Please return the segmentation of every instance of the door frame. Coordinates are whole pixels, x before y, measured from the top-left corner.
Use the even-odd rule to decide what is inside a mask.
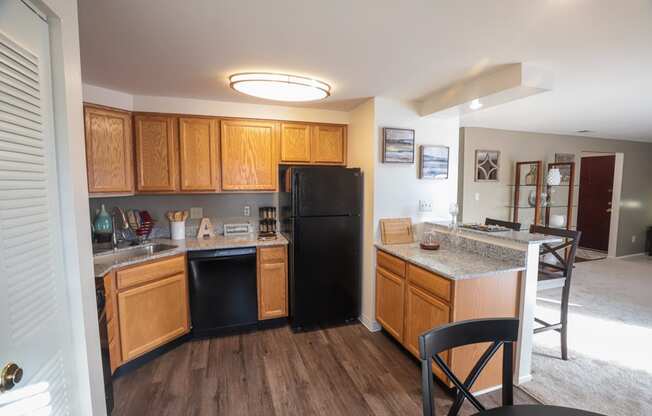
[[[612,209],[610,221],[608,251],[607,256],[615,259],[617,251],[618,235],[618,230],[620,210],[620,203],[622,191],[622,186],[624,159],[624,153],[620,152],[608,152],[582,151],[580,154],[579,167],[577,175],[581,172],[581,164],[582,158],[588,157],[609,156],[615,156],[615,161],[613,182],[612,191]],[[577,224],[577,215],[579,215],[579,197],[578,200],[578,207],[575,216],[575,224]],[[583,185],[580,183],[580,187]]]
[[[106,415],[105,397],[96,304],[94,275],[86,169],[82,98],[82,90],[77,3],[65,0],[19,0],[48,21],[50,39],[50,58],[54,135],[58,172],[59,204],[61,231],[63,242],[62,252],[67,288],[67,299],[72,329],[72,355],[76,359],[72,365],[76,373],[70,375],[71,409],[73,415]]]

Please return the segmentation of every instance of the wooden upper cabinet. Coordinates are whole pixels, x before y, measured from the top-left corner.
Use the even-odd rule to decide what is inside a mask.
[[[179,148],[180,170],[180,190],[186,192],[200,192],[217,191],[219,187],[219,168],[217,130],[219,120],[207,118],[179,118]]]
[[[311,163],[311,137],[312,130],[311,126],[307,124],[287,123],[281,123],[281,162],[286,163]]]
[[[222,189],[226,191],[261,190],[273,191],[277,189],[278,163],[279,123],[268,121],[244,120],[221,120],[221,137]]]
[[[178,165],[176,119],[172,117],[147,115],[138,115],[134,117],[135,127],[137,182],[137,191],[142,192],[172,192],[178,190]]]
[[[346,153],[347,149],[346,140],[346,128],[343,126],[335,126],[317,125],[313,127],[313,142],[311,152],[312,162],[318,164],[329,164],[342,165],[346,164]]]
[[[89,193],[133,193],[134,189],[133,176],[133,150],[131,119],[131,114],[124,111],[106,109],[87,105],[85,109],[85,133],[88,187]]]

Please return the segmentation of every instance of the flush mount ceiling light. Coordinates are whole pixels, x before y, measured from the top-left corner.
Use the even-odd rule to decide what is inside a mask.
[[[472,110],[476,110],[482,108],[483,104],[481,103],[479,99],[473,99],[469,105],[469,108]]]
[[[230,75],[229,79],[231,88],[242,93],[253,96],[270,100],[294,102],[311,101],[319,100],[330,96],[331,86],[321,81],[305,77],[286,74],[270,73],[259,73],[250,72]]]

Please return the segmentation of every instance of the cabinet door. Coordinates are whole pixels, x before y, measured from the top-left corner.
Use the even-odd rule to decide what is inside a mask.
[[[185,274],[181,273],[150,283],[119,292],[118,299],[121,349],[123,362],[129,361],[166,343],[188,332],[189,326],[187,279]]]
[[[135,117],[137,175],[137,190],[141,192],[170,192],[178,189],[177,150],[177,144],[176,119],[171,117],[139,115]]]
[[[286,248],[284,247],[272,247],[260,248],[258,254],[258,300],[259,320],[270,319],[284,317],[288,315],[288,289],[286,252]]]
[[[219,180],[219,168],[217,134],[217,120],[202,118],[180,118],[179,124],[180,187],[181,191],[195,192],[217,191]]]
[[[267,190],[272,191],[276,190],[278,171],[278,122],[247,120],[223,120],[221,124],[222,190]]]
[[[384,329],[398,340],[403,341],[405,294],[405,279],[380,269],[376,270],[376,319],[382,325]]]
[[[85,106],[85,134],[88,187],[89,193],[130,193],[134,192],[133,179],[133,168],[131,115],[127,112],[104,109],[91,106]]]
[[[311,126],[306,124],[281,123],[281,162],[288,163],[311,163]]]
[[[404,346],[414,355],[418,358],[420,353],[418,338],[422,333],[439,326],[449,323],[450,319],[450,311],[448,306],[415,286],[408,283],[406,299],[405,335],[404,342]],[[446,379],[443,373],[438,366],[433,365],[434,372],[441,380],[445,381]],[[449,363],[449,352],[439,354],[445,362]]]
[[[342,126],[325,126],[319,125],[314,127],[312,154],[312,162],[318,164],[346,164],[346,129]]]

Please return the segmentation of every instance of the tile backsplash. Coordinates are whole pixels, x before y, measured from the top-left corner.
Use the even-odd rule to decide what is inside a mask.
[[[93,198],[89,199],[89,207],[92,221],[97,212],[103,203],[108,211],[117,206],[124,210],[132,209],[147,210],[156,222],[150,237],[155,238],[162,238],[169,237],[170,233],[169,223],[165,215],[168,210],[188,210],[192,207],[202,207],[204,216],[209,218],[217,234],[223,234],[223,223],[250,223],[255,231],[258,224],[258,208],[265,206],[277,206],[278,197],[276,193],[229,193],[227,194],[170,195],[140,195],[123,197]],[[186,236],[192,237],[196,235],[200,220],[189,218],[186,222]],[[245,206],[249,206],[251,214],[248,218],[243,216]]]

